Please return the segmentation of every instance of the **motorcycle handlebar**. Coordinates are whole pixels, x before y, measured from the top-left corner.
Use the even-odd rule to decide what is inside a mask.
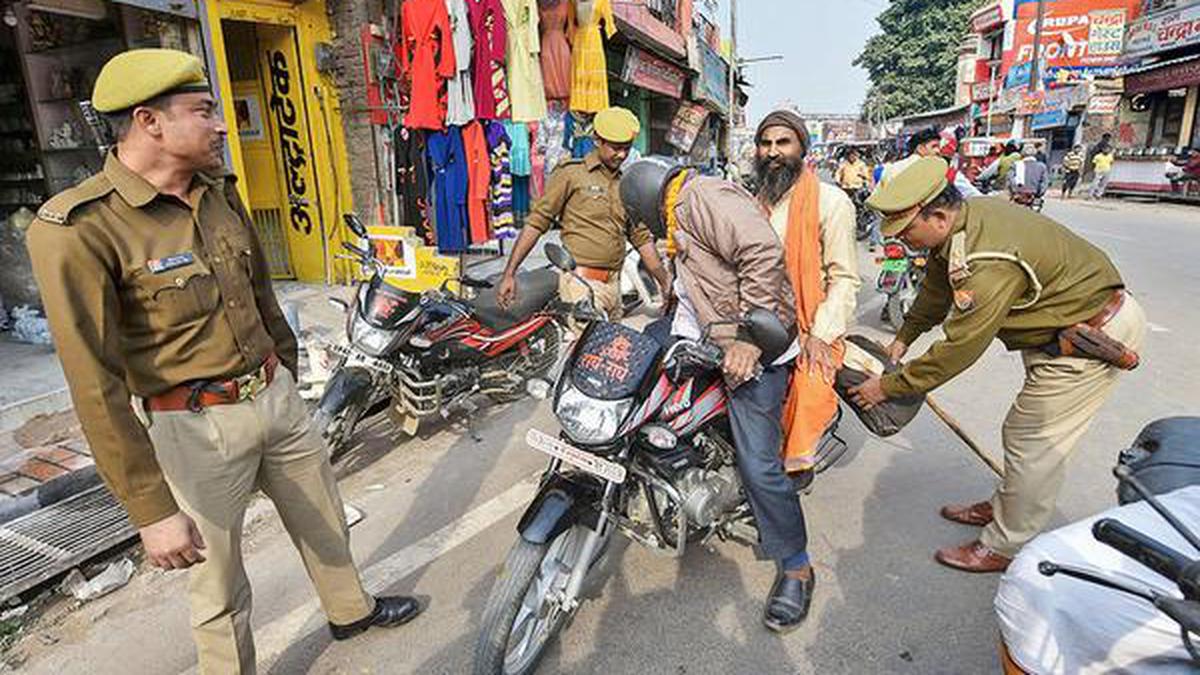
[[[1093,536],[1099,541],[1117,550],[1164,577],[1182,586],[1185,582],[1184,573],[1192,565],[1193,561],[1181,553],[1142,533],[1114,519],[1106,518],[1096,522],[1093,527]]]

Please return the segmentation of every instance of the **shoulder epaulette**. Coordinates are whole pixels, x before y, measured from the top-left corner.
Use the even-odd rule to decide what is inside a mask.
[[[54,224],[68,226],[71,213],[78,207],[101,198],[108,194],[114,189],[112,184],[104,173],[99,173],[75,186],[57,194],[42,205],[37,214],[38,219]]]

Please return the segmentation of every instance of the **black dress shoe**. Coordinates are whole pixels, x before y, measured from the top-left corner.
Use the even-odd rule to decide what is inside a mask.
[[[365,631],[372,626],[391,627],[405,624],[417,616],[423,610],[419,603],[416,599],[405,596],[376,597],[375,610],[367,617],[354,623],[345,625],[329,624],[332,635],[335,640],[344,640],[349,639]]]
[[[784,571],[780,570],[768,597],[763,620],[767,628],[777,633],[784,634],[796,629],[803,623],[808,614],[815,585],[815,569],[808,579],[797,579],[789,577]]]

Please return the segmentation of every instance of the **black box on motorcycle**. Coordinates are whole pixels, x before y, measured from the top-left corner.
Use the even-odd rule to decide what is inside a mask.
[[[1120,451],[1119,463],[1126,466],[1139,481],[1153,494],[1162,495],[1180,488],[1200,484],[1200,417],[1173,417],[1157,420],[1143,428],[1130,448]],[[1117,492],[1120,505],[1135,502],[1142,498],[1128,485],[1119,484]]]
[[[925,396],[921,395],[889,400],[868,410],[864,410],[854,402],[849,394],[850,389],[863,383],[872,376],[893,372],[899,368],[898,364],[890,363],[884,347],[866,337],[858,335],[848,335],[846,339],[846,355],[843,366],[836,375],[835,390],[843,402],[851,409],[870,432],[882,438],[896,434],[915,418],[925,400]]]

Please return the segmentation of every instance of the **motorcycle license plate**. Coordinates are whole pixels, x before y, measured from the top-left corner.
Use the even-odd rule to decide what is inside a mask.
[[[909,260],[905,258],[899,259],[887,259],[882,264],[882,270],[885,272],[903,272],[907,270],[909,265]]]
[[[560,460],[590,474],[617,484],[623,483],[626,477],[626,468],[621,465],[586,452],[545,433],[531,428],[527,433],[526,438],[527,443],[530,447]]]

